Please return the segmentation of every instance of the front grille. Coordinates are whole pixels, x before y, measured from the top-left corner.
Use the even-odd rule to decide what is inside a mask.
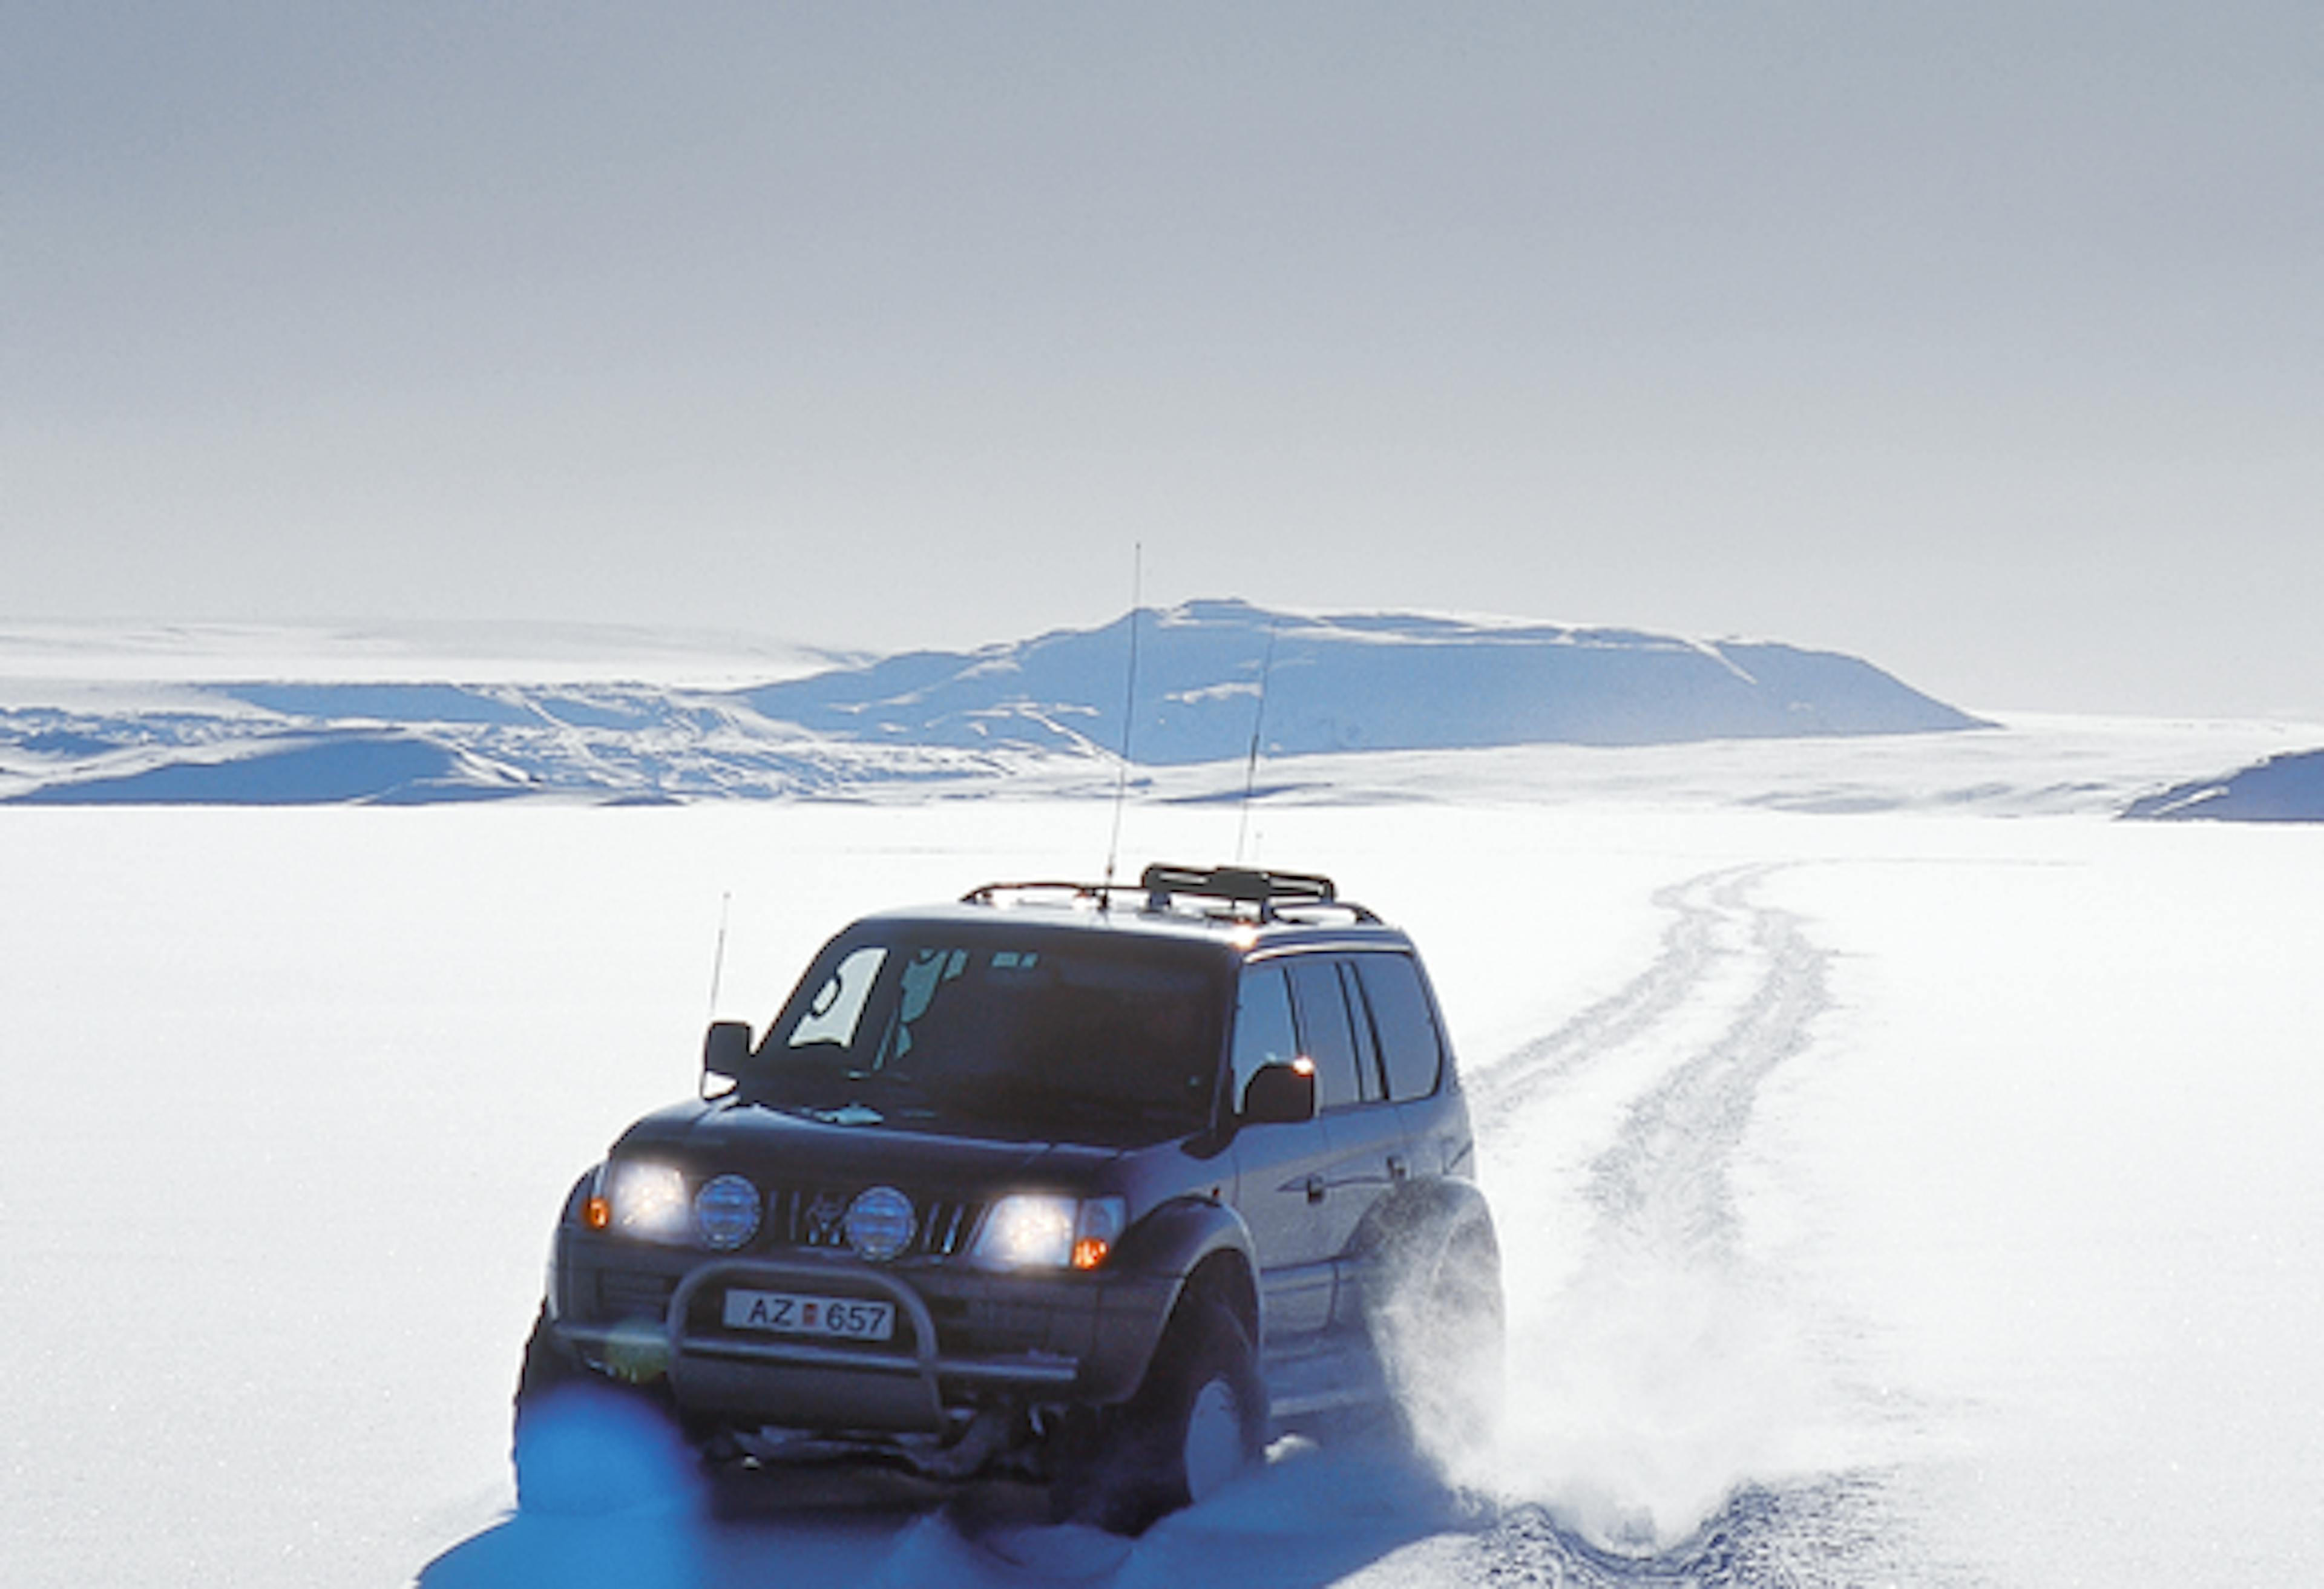
[[[927,1231],[922,1241],[922,1250],[933,1256],[949,1256],[958,1252],[973,1229],[976,1206],[967,1201],[937,1201],[930,1205]]]
[[[841,1250],[846,1249],[845,1214],[859,1189],[844,1190],[830,1187],[778,1186],[769,1190],[761,1245]],[[946,1257],[959,1252],[973,1231],[978,1205],[969,1201],[908,1194],[915,1209],[913,1238],[898,1256]]]

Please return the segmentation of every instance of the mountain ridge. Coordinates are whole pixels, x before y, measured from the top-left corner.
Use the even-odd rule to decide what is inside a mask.
[[[831,795],[875,785],[1001,777],[1036,765],[1128,759],[1155,768],[1267,757],[1543,745],[1644,746],[1718,739],[1943,732],[1987,726],[1858,658],[1768,641],[1700,641],[1637,630],[1395,612],[1303,613],[1215,600],[1134,611],[1095,629],[1060,629],[969,651],[915,650],[745,685],[384,678],[172,678],[149,710],[124,704],[118,691],[81,704],[0,705],[0,800],[49,804],[416,804],[543,795],[601,802]],[[1133,643],[1139,657],[1133,720],[1125,725]]]
[[[1269,756],[1370,749],[1473,749],[1522,743],[1628,746],[1723,739],[1957,730],[1988,726],[1858,658],[1768,641],[1701,641],[1639,630],[1378,612],[1343,614],[1277,612],[1230,600],[1139,611],[1138,715],[1129,739],[1131,760],[1164,766],[1232,758],[1245,754],[1256,727]],[[1095,629],[1065,629],[967,652],[917,651],[739,693],[759,713],[838,737],[972,747],[1006,739],[1044,749],[1120,749],[1133,617]]]

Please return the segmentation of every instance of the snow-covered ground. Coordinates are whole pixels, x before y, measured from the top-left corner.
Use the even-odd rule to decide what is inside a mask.
[[[1365,1584],[2254,1585],[2324,1577],[2324,828],[2127,824],[1997,796],[1948,814],[1942,767],[1917,775],[1928,797],[1873,813],[1762,801],[1771,746],[1671,754],[1666,780],[1531,787],[1524,755],[1314,763],[1253,822],[1261,859],[1327,871],[1419,937],[1456,1027],[1508,1254],[1515,1372],[1502,1439],[1443,1453],[1445,1478],[1379,1449],[1278,1446],[1265,1473],[1127,1548],[1023,1523],[1002,1493],[954,1502],[821,1489],[511,1516],[506,1402],[555,1208],[571,1179],[634,1114],[691,1088],[724,897],[732,901],[719,1013],[765,1017],[819,938],[861,909],[948,895],[991,877],[1093,873],[1112,813],[1086,796],[631,808],[0,811],[0,1577],[13,1585],[616,1584]],[[1231,855],[1233,804],[1145,803],[1127,813],[1125,854],[1204,861]],[[2079,759],[2113,766],[2095,726]]]

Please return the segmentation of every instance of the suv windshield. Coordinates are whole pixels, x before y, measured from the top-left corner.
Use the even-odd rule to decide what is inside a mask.
[[[1221,1052],[1222,966],[1199,946],[1084,934],[901,933],[848,939],[834,946],[810,972],[759,1051],[756,1079],[782,1104],[821,1109],[857,1106],[899,1120],[1004,1134],[1127,1144],[1188,1134],[1208,1124]]]

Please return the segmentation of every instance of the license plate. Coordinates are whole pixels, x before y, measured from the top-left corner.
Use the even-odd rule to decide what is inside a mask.
[[[727,1327],[839,1339],[884,1341],[893,1335],[895,1304],[885,1301],[732,1289],[724,1295],[724,1321]]]

